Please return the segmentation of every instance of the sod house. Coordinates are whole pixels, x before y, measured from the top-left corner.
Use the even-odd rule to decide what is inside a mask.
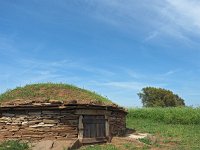
[[[35,140],[52,140],[56,139],[60,140],[77,139],[82,143],[93,143],[110,141],[113,136],[119,136],[124,134],[126,129],[126,120],[125,120],[127,112],[123,108],[116,105],[106,98],[92,92],[74,86],[63,84],[44,83],[42,84],[34,84],[16,88],[16,89],[8,91],[0,95],[0,140],[12,139]]]

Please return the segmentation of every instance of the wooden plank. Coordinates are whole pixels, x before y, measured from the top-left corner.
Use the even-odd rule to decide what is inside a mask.
[[[77,110],[76,110],[75,114],[89,115],[110,115],[111,113],[111,111],[105,110],[96,110],[98,109],[94,110],[96,109],[92,110],[79,109]]]
[[[109,137],[110,135],[110,129],[109,131],[110,125],[109,126],[110,120],[110,119],[106,114],[105,119],[107,119],[107,121],[105,123],[105,133],[106,137]]]
[[[91,125],[90,132],[91,137],[90,135],[91,138],[95,138],[96,136],[96,132],[97,128],[96,130],[96,124],[89,124]]]
[[[78,133],[78,137],[82,142],[83,136],[83,131],[84,127],[83,129],[83,123],[82,122],[83,116],[81,114],[79,117],[78,127],[79,135]]]
[[[96,131],[96,137],[100,137],[101,133],[99,129],[100,129],[100,124],[97,124],[96,127],[97,128]]]
[[[84,137],[89,138],[90,138],[90,125],[84,125],[84,133],[83,131],[84,135],[83,137],[86,138]]]
[[[83,122],[85,124],[98,124],[105,123],[106,119],[84,119]]]

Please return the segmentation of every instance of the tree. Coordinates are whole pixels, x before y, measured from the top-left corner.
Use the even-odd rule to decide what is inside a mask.
[[[142,103],[144,107],[172,107],[181,106],[185,106],[184,100],[178,96],[179,95],[173,93],[172,91],[160,88],[150,87],[146,87],[142,89],[140,93],[138,93],[139,98],[142,100]]]

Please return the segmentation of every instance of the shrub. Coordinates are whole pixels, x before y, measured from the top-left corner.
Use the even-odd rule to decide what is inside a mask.
[[[150,87],[146,87],[142,89],[141,92],[138,93],[139,98],[142,100],[142,103],[144,107],[170,107],[185,106],[184,100],[176,94],[175,95],[172,91],[160,88]]]

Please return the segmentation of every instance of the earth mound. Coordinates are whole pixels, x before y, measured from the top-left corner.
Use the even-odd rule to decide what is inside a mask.
[[[22,104],[43,103],[58,103],[63,102],[61,103],[78,104],[89,104],[100,105],[117,106],[117,105],[107,98],[100,95],[94,92],[74,86],[74,85],[65,84],[61,83],[40,83],[36,84],[32,84],[21,87],[18,87],[14,89],[8,91],[0,95],[0,102],[1,106],[4,105],[13,105]]]

